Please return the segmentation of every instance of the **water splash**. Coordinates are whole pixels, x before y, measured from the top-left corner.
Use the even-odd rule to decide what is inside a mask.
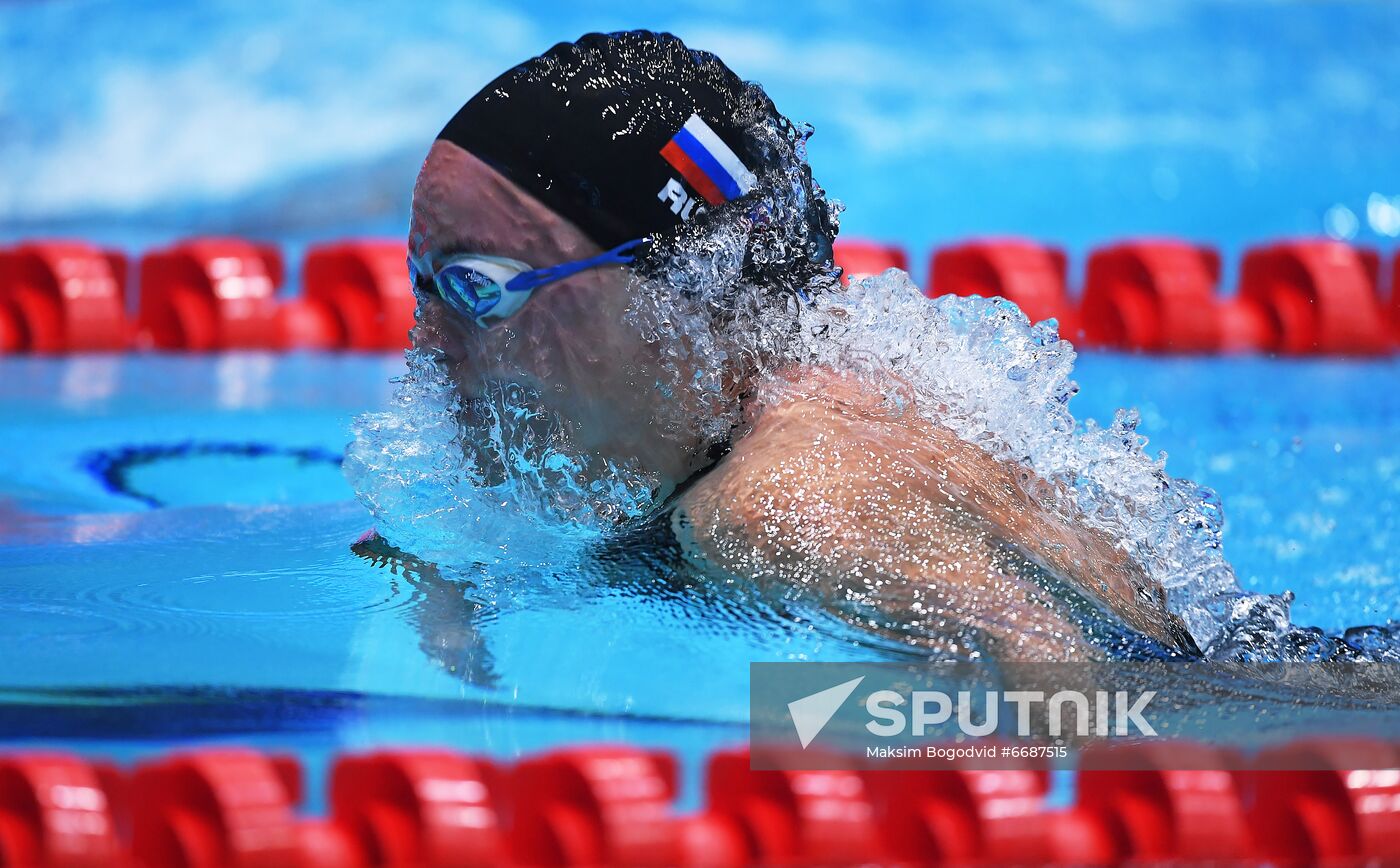
[[[1298,626],[1291,622],[1290,608],[1295,596],[1291,591],[1276,595],[1240,594],[1232,600],[1227,621],[1206,651],[1210,658],[1250,662],[1267,661],[1311,662],[1332,661],[1400,662],[1400,621],[1392,620],[1386,624],[1351,627],[1336,635],[1328,634],[1319,628]]]
[[[398,381],[391,409],[361,416],[355,420],[344,466],[346,477],[377,521],[380,534],[422,558],[445,566],[502,563],[518,566],[556,564],[622,520],[641,515],[650,504],[654,481],[639,469],[596,458],[572,446],[566,425],[538,403],[538,395],[515,384],[497,384],[478,400],[465,404],[439,359],[428,349],[407,352],[408,371]]]
[[[1032,325],[1015,305],[1005,300],[946,296],[929,301],[902,272],[892,271],[854,284],[846,295],[803,311],[808,354],[815,363],[839,370],[860,371],[877,381],[892,374],[912,388],[916,407],[925,417],[998,458],[1019,463],[1034,472],[1031,495],[1044,507],[1064,510],[1109,535],[1168,591],[1169,600],[1199,642],[1209,641],[1219,627],[1227,601],[1239,588],[1221,550],[1221,509],[1215,493],[1165,473],[1165,455],[1147,456],[1135,411],[1120,411],[1111,425],[1077,424],[1068,406],[1078,387],[1071,377],[1075,353],[1070,343],[1059,339],[1054,320]]]

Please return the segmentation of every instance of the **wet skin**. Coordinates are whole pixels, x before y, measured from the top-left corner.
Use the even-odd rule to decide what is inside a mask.
[[[414,345],[439,350],[467,400],[488,380],[525,382],[538,388],[551,409],[574,423],[572,434],[578,446],[617,461],[633,458],[673,484],[703,466],[699,439],[678,442],[657,437],[653,423],[665,399],[654,389],[659,373],[658,350],[622,322],[629,298],[623,290],[628,278],[620,265],[585,271],[536,292],[521,312],[487,330],[459,316],[439,299],[426,304],[413,335]],[[432,273],[454,255],[467,252],[513,258],[537,268],[594,256],[603,251],[587,236],[461,148],[442,141],[434,143],[415,188],[409,251],[420,273]]]
[[[926,419],[908,403],[887,400],[904,387],[895,380],[873,384],[821,369],[803,367],[759,386],[732,452],[688,489],[678,502],[672,525],[688,556],[718,577],[736,575],[785,589],[796,585],[865,624],[876,618],[905,631],[911,641],[956,653],[975,648],[1003,659],[1044,660],[1088,659],[1101,655],[1077,625],[1068,596],[1087,599],[1170,648],[1192,649],[1186,630],[1166,610],[1164,594],[1126,552],[1073,516],[1047,508],[1028,494],[1046,485],[1021,466],[1000,461]],[[615,460],[631,460],[657,476],[662,497],[706,462],[699,439],[659,435],[655,421],[667,399],[658,391],[659,351],[625,322],[627,273],[615,267],[588,271],[538,291],[517,315],[487,330],[461,318],[439,300],[424,304],[413,342],[440,351],[465,399],[472,399],[489,380],[525,381],[539,388],[548,407],[570,422],[577,445]],[[582,232],[456,145],[436,142],[415,186],[410,252],[420,273],[429,273],[462,252],[511,257],[539,268],[601,252]]]

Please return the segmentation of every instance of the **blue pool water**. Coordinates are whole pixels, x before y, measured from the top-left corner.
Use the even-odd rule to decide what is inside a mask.
[[[880,657],[880,649],[840,626],[800,612],[776,613],[718,591],[634,581],[598,583],[568,570],[519,577],[520,586],[488,595],[429,573],[395,571],[353,555],[350,546],[370,522],[334,466],[354,414],[383,405],[402,362],[396,357],[230,355],[217,357],[123,356],[0,360],[0,530],[0,627],[8,652],[0,662],[0,742],[58,742],[125,756],[190,740],[227,739],[296,748],[311,759],[348,746],[429,741],[511,756],[552,743],[612,739],[666,746],[692,758],[745,736],[748,662],[775,659],[847,660]],[[1143,432],[1172,455],[1167,468],[1218,489],[1227,510],[1226,552],[1251,591],[1296,591],[1295,620],[1333,629],[1395,617],[1400,544],[1400,362],[1154,359],[1089,354],[1079,359],[1076,415],[1107,420],[1119,405],[1140,408]]]

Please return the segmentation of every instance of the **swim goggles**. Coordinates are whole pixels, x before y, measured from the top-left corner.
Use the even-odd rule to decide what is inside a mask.
[[[509,317],[521,309],[534,291],[540,287],[590,269],[613,264],[629,264],[635,257],[633,251],[648,239],[636,239],[589,258],[537,269],[517,260],[487,255],[467,254],[453,258],[431,275],[431,288],[455,311],[484,327]],[[415,285],[422,286],[425,275],[420,274],[410,258],[408,271]]]

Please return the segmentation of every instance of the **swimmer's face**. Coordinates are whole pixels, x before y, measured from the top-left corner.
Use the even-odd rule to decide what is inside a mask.
[[[688,475],[698,443],[681,443],[659,436],[654,424],[665,398],[658,389],[658,351],[625,322],[630,276],[623,266],[612,265],[585,271],[535,290],[527,304],[510,318],[485,329],[455,312],[439,298],[431,298],[421,307],[420,320],[413,333],[414,345],[441,351],[464,399],[473,399],[491,382],[520,382],[538,389],[550,409],[569,422],[577,445],[610,458],[637,458],[646,469],[674,482]],[[409,253],[419,274],[432,275],[455,255],[479,254],[512,258],[537,269],[596,256],[602,249],[578,229],[471,154],[450,142],[436,141],[415,186]]]

